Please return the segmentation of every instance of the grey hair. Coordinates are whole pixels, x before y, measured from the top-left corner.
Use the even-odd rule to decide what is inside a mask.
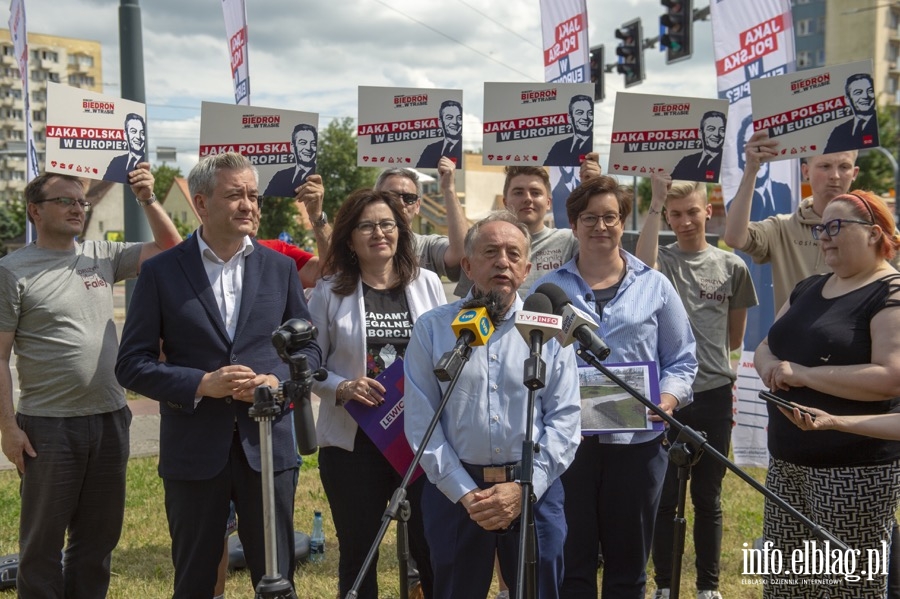
[[[404,177],[410,180],[416,185],[417,195],[422,196],[422,185],[416,172],[410,169],[394,167],[383,170],[379,175],[374,186],[374,191],[384,191],[383,186],[386,180],[392,176],[397,176]]]
[[[493,211],[470,227],[466,234],[464,242],[464,247],[465,255],[470,258],[474,255],[474,250],[481,228],[485,225],[492,222],[506,222],[511,224],[521,231],[527,242],[525,250],[525,257],[526,261],[530,259],[531,251],[531,238],[530,233],[526,225],[518,220],[512,213],[506,210]]]
[[[242,154],[230,152],[203,157],[193,168],[188,175],[188,187],[192,198],[200,194],[207,196],[211,196],[217,183],[218,170],[252,170],[258,186],[259,176],[257,168]]]

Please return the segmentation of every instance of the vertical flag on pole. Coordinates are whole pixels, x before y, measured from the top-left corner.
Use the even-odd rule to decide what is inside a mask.
[[[248,48],[246,7],[244,0],[222,0],[230,58],[230,61],[236,104],[250,105],[250,94]]]
[[[22,81],[24,114],[26,133],[26,180],[30,181],[39,175],[39,167],[35,146],[30,105],[30,99],[28,75],[28,53],[26,19],[24,0],[12,0],[10,7],[10,16],[8,24]],[[26,223],[26,243],[32,243],[34,236],[33,225]]]
[[[585,83],[590,81],[589,68],[589,51],[586,0],[540,0],[543,40],[543,57],[545,72],[545,81],[553,83]],[[565,208],[565,202],[569,194],[580,182],[578,167],[549,167],[552,190],[552,203],[555,226],[565,226],[568,221]]]
[[[749,79],[781,75],[794,70],[795,53],[790,0],[720,0],[710,3],[719,98],[729,99],[729,125],[726,135],[721,175],[723,197],[727,202],[734,197],[740,182],[744,165],[744,145],[753,132]],[[757,392],[763,386],[753,367],[753,351],[766,335],[778,308],[774,303],[771,266],[756,264],[747,256],[739,253],[748,265],[757,291],[760,306],[749,311],[743,351],[738,369],[738,410],[732,438],[736,463],[766,467],[768,460],[765,429],[767,419],[765,403],[757,398]],[[764,164],[759,173],[751,213],[751,221],[759,221],[779,212],[789,212],[796,206],[800,188],[798,164],[795,159]]]

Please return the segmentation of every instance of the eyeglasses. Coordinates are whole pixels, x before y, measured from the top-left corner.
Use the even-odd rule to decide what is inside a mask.
[[[361,222],[354,227],[364,235],[369,236],[373,234],[376,227],[384,234],[388,234],[394,231],[397,226],[396,220],[383,220],[377,223],[369,221]]]
[[[620,214],[616,213],[608,213],[601,216],[590,214],[582,214],[578,216],[578,221],[584,226],[588,228],[592,228],[596,226],[598,222],[602,220],[603,224],[607,227],[614,227],[620,222],[621,218]]]
[[[842,225],[847,224],[859,224],[867,226],[874,226],[874,223],[859,220],[845,219],[834,219],[825,223],[813,226],[811,231],[813,239],[819,240],[822,234],[825,232],[830,239],[837,236],[841,230]]]
[[[410,205],[414,203],[419,200],[418,194],[414,193],[406,193],[389,191],[388,193],[393,196],[400,199],[404,204]]]
[[[33,204],[38,204],[50,202],[53,202],[60,206],[67,207],[67,208],[72,207],[77,203],[86,212],[91,211],[92,203],[87,201],[69,197],[58,197],[56,198],[50,198],[34,201]]]

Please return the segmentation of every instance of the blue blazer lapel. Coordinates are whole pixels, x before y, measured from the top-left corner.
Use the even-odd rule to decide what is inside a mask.
[[[234,339],[238,339],[251,313],[258,294],[262,275],[266,259],[265,252],[261,250],[261,246],[254,241],[254,250],[245,259],[241,295],[241,305],[235,330]]]
[[[207,313],[212,324],[227,346],[232,345],[229,337],[217,303],[209,282],[208,276],[204,267],[200,253],[199,245],[196,238],[199,234],[199,230],[181,246],[182,250],[178,260],[182,268],[188,283],[192,288]]]

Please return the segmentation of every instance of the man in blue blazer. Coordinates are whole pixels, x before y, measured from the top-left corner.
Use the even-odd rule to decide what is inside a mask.
[[[239,532],[255,587],[265,573],[259,427],[247,414],[257,385],[275,386],[290,375],[288,367],[279,358],[271,342],[271,334],[288,318],[310,319],[293,261],[256,243],[250,237],[258,211],[258,172],[243,155],[229,153],[206,157],[189,173],[188,184],[203,225],[191,238],[143,265],[126,320],[115,373],[121,385],[160,402],[161,419],[159,473],[163,480],[175,571],[173,598],[212,597],[230,502],[234,501],[240,522]],[[272,431],[278,572],[291,583],[295,564],[293,548],[293,501],[298,465],[289,413],[274,419]],[[304,349],[312,369],[318,368],[322,352],[314,341]]]

